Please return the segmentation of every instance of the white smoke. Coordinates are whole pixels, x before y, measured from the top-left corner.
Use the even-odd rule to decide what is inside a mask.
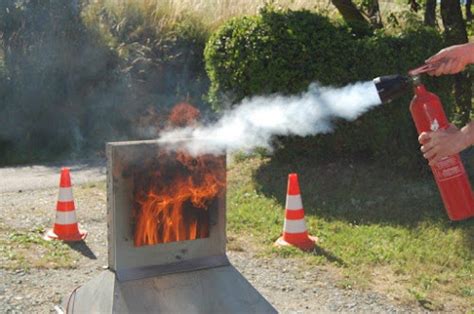
[[[239,150],[249,151],[257,147],[263,147],[270,148],[271,137],[278,135],[295,135],[304,136],[330,132],[333,128],[332,121],[336,118],[341,118],[352,121],[371,108],[382,103],[373,82],[368,82],[362,82],[340,88],[322,87],[314,83],[310,85],[307,91],[299,95],[289,96],[274,95],[253,97],[244,99],[235,109],[225,112],[219,120],[212,124],[200,127],[176,129],[162,133],[159,141],[185,148],[192,154],[199,154],[208,153],[217,154]]]

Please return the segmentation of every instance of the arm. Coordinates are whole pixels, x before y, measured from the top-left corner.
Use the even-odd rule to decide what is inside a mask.
[[[474,121],[472,121],[461,129],[457,129],[455,126],[451,125],[448,129],[444,130],[441,129],[434,132],[424,132],[420,134],[419,139],[420,144],[422,144],[421,149],[425,158],[429,160],[429,164],[433,165],[442,158],[456,154],[474,144]]]
[[[426,64],[432,65],[434,69],[428,72],[429,75],[433,75],[438,76],[444,74],[454,74],[459,72],[463,70],[469,64],[474,63],[474,43],[468,43],[466,44],[456,45],[448,47],[442,50],[436,54],[425,61]]]

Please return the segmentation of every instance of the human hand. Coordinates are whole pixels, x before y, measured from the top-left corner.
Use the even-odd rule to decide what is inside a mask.
[[[424,157],[429,160],[429,165],[432,166],[436,164],[441,158],[453,155],[458,153],[466,147],[466,141],[465,134],[460,130],[451,124],[447,129],[440,129],[433,132],[422,132],[418,139],[420,144],[422,144],[420,149]]]
[[[459,72],[463,70],[469,64],[474,63],[474,43],[468,43],[466,44],[456,45],[448,47],[442,50],[436,54],[425,61],[425,63],[432,66],[433,70],[426,72],[430,75],[438,76],[444,74],[454,74]]]

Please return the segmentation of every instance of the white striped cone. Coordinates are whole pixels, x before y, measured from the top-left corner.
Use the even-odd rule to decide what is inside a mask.
[[[304,214],[304,210],[301,197],[297,174],[289,174],[288,181],[288,191],[286,201],[285,219],[283,229],[283,234],[275,243],[276,246],[285,246],[292,245],[304,250],[309,250],[313,249],[318,239],[315,237],[309,236],[307,231]]]
[[[50,240],[55,239],[67,241],[81,241],[87,236],[87,232],[79,229],[75,211],[75,207],[72,190],[70,176],[68,167],[61,170],[61,175],[60,184],[56,209],[56,216],[53,229],[50,229],[45,235],[45,239]]]

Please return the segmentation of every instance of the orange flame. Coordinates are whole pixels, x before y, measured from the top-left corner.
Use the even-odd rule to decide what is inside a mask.
[[[204,155],[194,158],[184,152],[170,153],[160,153],[156,158],[133,166],[134,190],[134,201],[133,216],[135,220],[134,241],[135,246],[149,245],[186,240],[192,240],[209,236],[209,214],[208,209],[216,200],[216,196],[222,191],[225,184],[225,158],[208,155]],[[183,102],[177,105],[172,109],[168,118],[171,127],[180,127],[196,124],[200,114],[199,110],[187,103]]]
[[[145,167],[151,175],[145,176],[139,172],[135,179],[135,203],[134,214],[136,222],[134,237],[134,246],[150,245],[177,241],[192,240],[209,236],[209,216],[208,209],[225,184],[225,166],[222,158],[209,155],[204,155],[194,158],[183,152],[172,154],[161,154],[153,165]]]
[[[174,106],[169,115],[168,120],[172,127],[183,127],[193,125],[195,125],[200,117],[200,111],[196,108],[188,103],[183,102]]]

